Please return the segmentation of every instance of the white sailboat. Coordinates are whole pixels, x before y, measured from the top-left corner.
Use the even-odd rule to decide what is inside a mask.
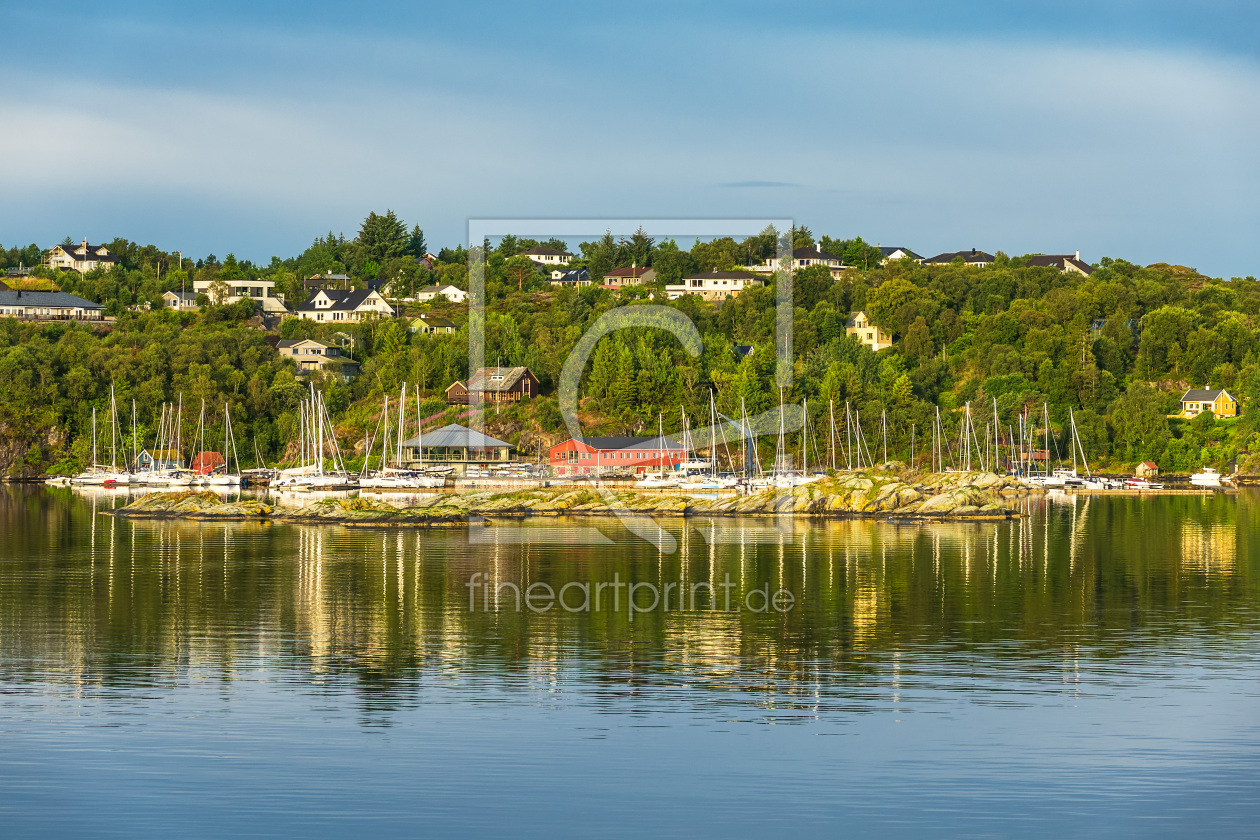
[[[677,487],[680,481],[675,477],[666,475],[664,471],[664,449],[663,426],[663,415],[658,417],[659,429],[657,441],[658,445],[658,472],[654,474],[645,474],[641,479],[637,481],[635,486],[644,489],[660,489]]]
[[[221,472],[217,469],[206,478],[209,486],[224,488],[238,487],[242,486],[242,477],[240,473],[240,463],[230,419],[230,407],[225,400],[224,409],[224,464]],[[230,458],[234,458],[237,466],[236,473],[230,470],[231,465]]]

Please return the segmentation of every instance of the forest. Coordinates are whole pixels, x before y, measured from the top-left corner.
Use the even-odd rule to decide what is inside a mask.
[[[1051,415],[1052,448],[1066,455],[1069,411],[1092,466],[1122,470],[1149,459],[1168,472],[1190,472],[1203,465],[1260,472],[1260,425],[1250,411],[1260,393],[1260,286],[1254,277],[1218,279],[1175,264],[1140,265],[1104,256],[1089,277],[1028,265],[1028,257],[999,254],[991,266],[925,266],[909,259],[882,264],[881,251],[858,238],[831,238],[802,227],[745,238],[698,241],[686,247],[639,232],[627,238],[604,237],[578,246],[506,236],[473,252],[484,259],[486,364],[528,365],[542,382],[542,397],[486,416],[487,428],[532,458],[566,436],[554,393],[562,365],[579,338],[601,315],[617,307],[651,304],[673,307],[690,318],[703,338],[703,353],[694,358],[664,329],[626,330],[601,338],[582,377],[580,420],[589,434],[678,432],[683,409],[697,426],[708,422],[710,392],[720,412],[732,417],[808,400],[815,445],[825,449],[830,411],[846,404],[861,417],[870,440],[886,416],[890,458],[926,462],[926,434],[939,410],[947,432],[956,433],[964,406],[1010,430],[1024,413],[1040,438],[1043,412]],[[131,435],[133,399],[138,438],[150,447],[162,404],[183,401],[187,442],[204,399],[211,425],[221,430],[223,406],[229,403],[243,459],[277,464],[292,455],[297,406],[309,386],[274,349],[275,338],[311,337],[341,343],[362,366],[361,376],[347,385],[316,375],[346,449],[353,452],[376,423],[383,395],[419,388],[434,424],[459,415],[441,400],[445,387],[468,375],[468,309],[444,301],[398,304],[403,317],[331,326],[293,318],[265,323],[249,301],[178,313],[161,309],[161,293],[203,279],[271,278],[291,306],[305,298],[302,278],[331,272],[379,287],[396,302],[433,283],[468,288],[469,250],[443,247],[430,260],[423,232],[389,213],[369,215],[352,238],[328,232],[296,256],[258,265],[230,254],[192,259],[121,239],[104,243],[121,261],[114,268],[81,274],[37,269],[33,279],[104,304],[115,320],[106,332],[75,324],[40,324],[0,318],[0,471],[13,476],[80,469],[92,458],[92,410],[107,438],[111,387],[127,437]],[[691,273],[753,265],[773,255],[781,237],[797,248],[812,244],[843,258],[846,269],[837,281],[825,267],[811,266],[716,304],[689,295],[670,303],[660,291]],[[586,267],[597,282],[611,268],[635,264],[657,269],[654,287],[560,289],[521,252],[538,245],[576,251],[572,267]],[[792,283],[793,384],[781,392],[775,381],[775,299],[778,282]],[[1240,418],[1180,420],[1178,399],[1187,387],[1227,388],[1241,402]],[[845,321],[862,310],[893,337],[894,347],[874,353],[845,334]],[[408,318],[427,312],[441,314],[460,328],[447,336],[410,332]],[[0,248],[0,269],[39,264],[40,248]],[[735,345],[751,345],[753,353],[739,356]]]

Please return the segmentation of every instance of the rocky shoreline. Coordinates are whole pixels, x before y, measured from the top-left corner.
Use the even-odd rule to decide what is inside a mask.
[[[249,520],[301,523],[337,523],[350,526],[400,526],[423,527],[467,525],[471,517],[514,518],[549,516],[594,516],[645,515],[758,517],[785,515],[826,518],[876,518],[910,520],[1001,520],[1018,516],[1005,497],[1039,491],[1013,478],[982,473],[958,473],[912,476],[856,471],[787,490],[772,490],[749,495],[709,498],[567,488],[539,488],[517,491],[435,495],[409,500],[405,508],[364,496],[321,499],[300,507],[285,507],[250,498],[231,503],[211,492],[158,493],[143,496],[113,513],[124,518],[170,518],[200,520]]]

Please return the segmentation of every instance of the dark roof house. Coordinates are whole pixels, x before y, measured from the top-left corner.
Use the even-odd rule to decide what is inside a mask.
[[[1088,277],[1096,270],[1087,263],[1081,260],[1078,250],[1075,255],[1068,254],[1064,255],[1037,255],[1029,257],[1026,264],[1030,267],[1049,267],[1056,268],[1063,272],[1073,272]]]
[[[995,259],[994,255],[979,251],[974,248],[968,251],[950,252],[942,253],[924,260],[924,264],[935,265],[950,264],[955,258],[961,258],[966,265],[976,267],[983,267],[992,263]]]

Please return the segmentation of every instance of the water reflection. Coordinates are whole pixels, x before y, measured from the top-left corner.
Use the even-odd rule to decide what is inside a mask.
[[[1006,522],[917,525],[860,521],[663,520],[680,550],[665,555],[610,521],[489,522],[473,541],[465,530],[363,530],[334,527],[120,520],[103,514],[115,497],[9,487],[0,496],[0,682],[50,682],[81,689],[117,686],[168,686],[191,676],[230,681],[251,668],[266,667],[315,690],[330,679],[348,679],[374,711],[408,700],[426,678],[544,685],[581,680],[584,690],[621,698],[670,686],[707,694],[706,702],[770,713],[904,704],[926,689],[990,690],[1003,678],[1018,676],[1020,693],[1079,687],[1085,659],[1105,683],[1107,657],[1158,658],[1163,646],[1183,643],[1188,634],[1210,649],[1227,650],[1230,635],[1255,633],[1257,594],[1250,503],[1224,497],[1080,498],[1065,504],[1026,499],[1022,519]],[[607,607],[578,612],[518,610],[507,586],[604,582],[617,578],[693,594],[689,604],[637,614]],[[749,592],[790,591],[795,605],[785,612],[739,610]],[[470,598],[469,580],[479,572],[493,587],[494,599]],[[561,540],[596,529],[605,542]],[[718,586],[730,579],[730,601],[723,604]]]

